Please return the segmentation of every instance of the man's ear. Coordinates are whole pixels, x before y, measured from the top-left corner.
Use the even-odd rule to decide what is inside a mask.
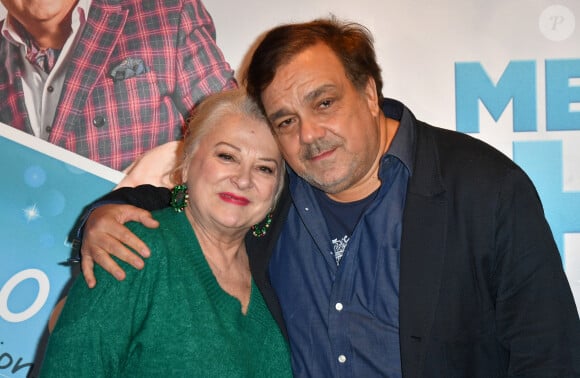
[[[379,107],[377,90],[375,80],[371,77],[369,77],[363,93],[367,102],[367,104],[373,116],[377,116],[381,111],[380,107]]]

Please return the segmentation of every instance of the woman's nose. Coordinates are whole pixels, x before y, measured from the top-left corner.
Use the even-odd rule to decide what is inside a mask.
[[[251,174],[250,169],[246,168],[241,168],[237,173],[232,176],[232,180],[236,186],[237,186],[241,189],[243,189],[247,188],[251,186]]]

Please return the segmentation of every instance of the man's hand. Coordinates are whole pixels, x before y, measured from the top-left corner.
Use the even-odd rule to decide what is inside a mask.
[[[123,224],[129,221],[137,221],[150,228],[156,228],[159,224],[148,211],[131,205],[115,204],[109,204],[95,208],[87,220],[85,226],[81,248],[82,260],[82,271],[86,282],[89,288],[93,288],[96,284],[93,268],[95,262],[119,280],[125,279],[125,273],[109,255],[113,255],[138,269],[143,269],[144,261],[127,247],[132,248],[145,258],[150,256],[149,248]]]

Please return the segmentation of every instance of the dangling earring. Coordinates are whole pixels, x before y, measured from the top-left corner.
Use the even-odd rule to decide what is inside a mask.
[[[186,184],[180,184],[182,185],[177,185],[172,189],[171,193],[171,197],[170,206],[177,212],[182,212],[188,203],[188,199],[187,186]]]
[[[272,212],[269,212],[266,217],[264,225],[260,227],[260,224],[257,224],[251,227],[253,236],[259,238],[265,236],[272,222]]]

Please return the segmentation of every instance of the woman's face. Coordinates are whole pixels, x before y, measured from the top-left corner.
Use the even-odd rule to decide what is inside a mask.
[[[192,222],[206,229],[212,229],[221,232],[245,232],[253,225],[261,221],[272,207],[279,182],[283,162],[279,150],[267,124],[241,115],[227,115],[203,136],[189,163],[183,171],[184,179],[188,186],[189,204],[187,209],[192,217]]]

